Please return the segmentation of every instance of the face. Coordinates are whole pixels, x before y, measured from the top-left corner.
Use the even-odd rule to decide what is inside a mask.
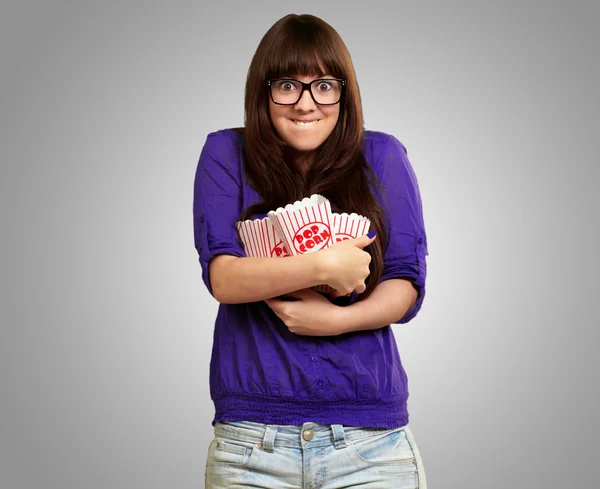
[[[332,132],[339,118],[340,103],[333,105],[319,105],[315,103],[309,91],[305,90],[300,99],[295,105],[276,105],[269,96],[269,111],[271,119],[276,131],[283,140],[296,151],[297,155],[301,158],[320,146]],[[333,78],[328,75],[318,77],[296,76],[289,77],[307,83],[319,78]],[[294,121],[317,121],[309,125],[299,125]]]

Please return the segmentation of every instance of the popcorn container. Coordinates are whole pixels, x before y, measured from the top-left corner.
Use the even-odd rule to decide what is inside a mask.
[[[345,213],[341,214],[333,213],[333,225],[335,236],[335,241],[338,242],[343,240],[354,239],[369,233],[370,224],[370,220],[367,218],[354,213],[349,214]]]
[[[245,249],[247,256],[256,257],[282,257],[289,256],[290,254],[277,233],[275,228],[268,217],[261,219],[249,220],[236,222],[236,227]]]
[[[312,252],[327,248],[335,242],[335,234],[333,230],[332,215],[330,202],[324,197],[318,194],[313,195],[274,211],[270,211],[268,215],[282,239],[284,244],[292,255],[297,255]],[[327,285],[320,285],[312,288],[318,292],[328,293],[333,290]]]
[[[370,220],[367,218],[354,213],[349,214],[345,213],[341,214],[333,213],[332,216],[333,231],[335,242],[351,239],[354,239],[368,233],[370,226]],[[330,293],[334,290],[327,285],[321,285],[314,288],[319,292]]]
[[[312,252],[327,248],[339,241],[356,238],[369,232],[370,220],[355,213],[347,214],[332,213],[330,202],[324,197],[315,193],[309,197],[269,212],[266,218],[253,220],[237,221],[236,227],[245,249],[247,256],[264,257],[284,257]],[[312,288],[317,292],[329,294],[334,290],[325,283]]]
[[[335,237],[332,226],[332,215],[330,203],[326,198],[317,194],[311,196],[268,213],[268,217],[282,239],[283,243],[292,255],[298,255],[323,249],[333,245]]]

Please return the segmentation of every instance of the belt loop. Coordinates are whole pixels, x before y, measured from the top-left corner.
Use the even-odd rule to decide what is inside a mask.
[[[347,444],[344,430],[343,425],[339,424],[332,424],[331,427],[333,432],[334,444],[336,449],[346,448]]]
[[[270,452],[274,452],[274,442],[277,430],[274,426],[270,425],[266,425],[266,428],[262,443],[264,451]]]

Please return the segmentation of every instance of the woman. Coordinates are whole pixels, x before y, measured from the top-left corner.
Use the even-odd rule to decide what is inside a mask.
[[[210,389],[216,412],[212,422],[215,436],[209,446],[206,470],[206,487],[324,488],[363,487],[425,488],[426,482],[421,457],[408,423],[407,381],[390,324],[408,322],[419,312],[425,294],[426,240],[418,183],[402,143],[389,134],[364,130],[359,89],[349,53],[337,32],[317,16],[291,14],[277,21],[262,38],[249,68],[245,97],[245,128],[219,130],[209,135],[200,156],[194,187],[194,233],[204,284],[219,303],[210,368]],[[334,212],[356,213],[368,217],[376,234],[339,242],[326,249],[284,258],[247,257],[234,225],[237,220],[266,218],[268,211],[314,194],[326,196]],[[335,290],[329,297],[313,291],[312,286],[326,284]]]

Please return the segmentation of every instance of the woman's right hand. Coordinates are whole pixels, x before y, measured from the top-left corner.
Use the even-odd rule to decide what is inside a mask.
[[[335,289],[330,296],[332,298],[347,295],[353,292],[361,293],[366,290],[365,281],[370,272],[369,267],[371,260],[371,255],[362,249],[370,244],[376,239],[376,235],[370,239],[366,234],[357,238],[340,241],[331,246],[316,253],[319,257],[321,268],[323,271],[326,284]]]

